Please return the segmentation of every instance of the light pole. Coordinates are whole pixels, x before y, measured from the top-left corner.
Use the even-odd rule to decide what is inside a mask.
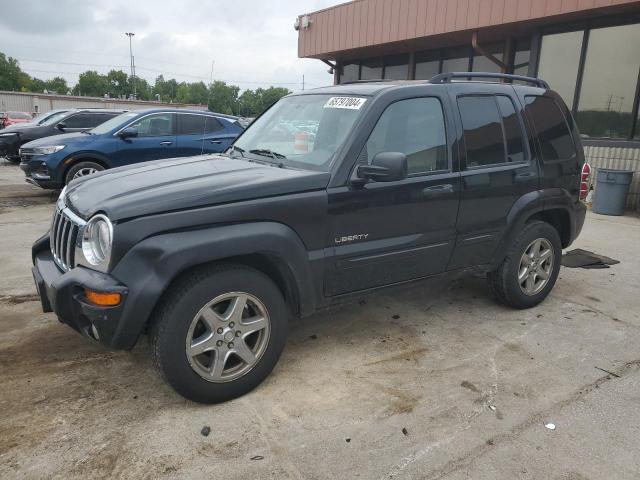
[[[135,74],[134,61],[132,53],[132,37],[136,34],[132,32],[125,32],[125,35],[129,37],[130,51],[130,60],[131,76],[133,84],[133,91],[134,99],[137,98],[136,84],[135,79]]]

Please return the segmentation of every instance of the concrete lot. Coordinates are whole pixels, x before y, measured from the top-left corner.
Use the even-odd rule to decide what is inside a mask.
[[[53,196],[23,183],[21,172],[14,166],[0,162],[0,478],[199,478],[348,479],[553,479],[562,480],[637,479],[640,475],[640,254],[640,219],[633,217],[607,217],[589,214],[582,236],[574,245],[619,259],[621,263],[605,270],[562,269],[556,289],[540,307],[525,311],[510,310],[494,303],[483,279],[474,277],[448,282],[422,282],[399,292],[380,294],[295,323],[280,364],[263,385],[245,397],[221,405],[203,406],[183,400],[159,379],[151,364],[145,340],[131,352],[109,352],[89,342],[40,309],[30,277],[30,243],[47,229],[53,206]],[[212,428],[208,438],[199,434],[204,425]],[[543,426],[549,421],[558,427],[552,431]]]

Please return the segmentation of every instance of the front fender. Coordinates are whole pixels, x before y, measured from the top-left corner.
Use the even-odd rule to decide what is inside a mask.
[[[237,256],[252,254],[264,254],[278,259],[291,275],[296,288],[301,315],[312,313],[316,306],[313,279],[307,251],[297,234],[290,228],[282,224],[273,222],[255,222],[167,233],[146,238],[129,250],[110,273],[114,278],[129,287],[128,301],[123,312],[123,318],[115,333],[114,342],[120,348],[132,348],[143,329],[155,306],[169,285],[179,274],[192,267],[214,261]]]

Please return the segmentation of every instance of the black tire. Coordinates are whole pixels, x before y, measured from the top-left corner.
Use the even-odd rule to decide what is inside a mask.
[[[496,298],[499,302],[514,308],[523,309],[530,308],[542,302],[553,288],[557,279],[560,269],[562,249],[560,237],[556,229],[548,223],[541,221],[534,221],[526,224],[510,247],[502,264],[494,271],[489,273],[487,277],[491,288]],[[520,266],[520,260],[531,243],[539,238],[546,239],[553,248],[553,262],[547,283],[540,291],[534,294],[526,294],[521,287],[518,277]]]
[[[85,170],[92,169],[98,171],[104,170],[104,167],[98,163],[90,161],[80,161],[70,167],[65,176],[65,185],[68,185],[74,178],[78,172]]]
[[[268,277],[256,270],[242,265],[222,264],[201,267],[182,277],[172,284],[166,296],[154,313],[150,333],[150,340],[154,362],[164,379],[179,393],[188,399],[202,403],[218,403],[238,397],[252,390],[266,378],[275,366],[285,345],[288,329],[288,311],[281,291]],[[269,319],[270,331],[262,355],[250,370],[238,378],[224,383],[214,383],[203,378],[190,364],[187,353],[186,341],[192,321],[204,306],[214,299],[229,292],[243,292],[252,295],[261,301],[266,308]]]
[[[13,164],[19,164],[20,162],[21,161],[19,156],[17,157],[11,156],[8,156],[4,157],[7,161]]]

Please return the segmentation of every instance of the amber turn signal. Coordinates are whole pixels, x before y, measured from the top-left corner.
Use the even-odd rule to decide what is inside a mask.
[[[88,300],[93,304],[97,306],[116,306],[120,304],[121,300],[121,294],[117,292],[96,292],[85,288],[85,295]]]

